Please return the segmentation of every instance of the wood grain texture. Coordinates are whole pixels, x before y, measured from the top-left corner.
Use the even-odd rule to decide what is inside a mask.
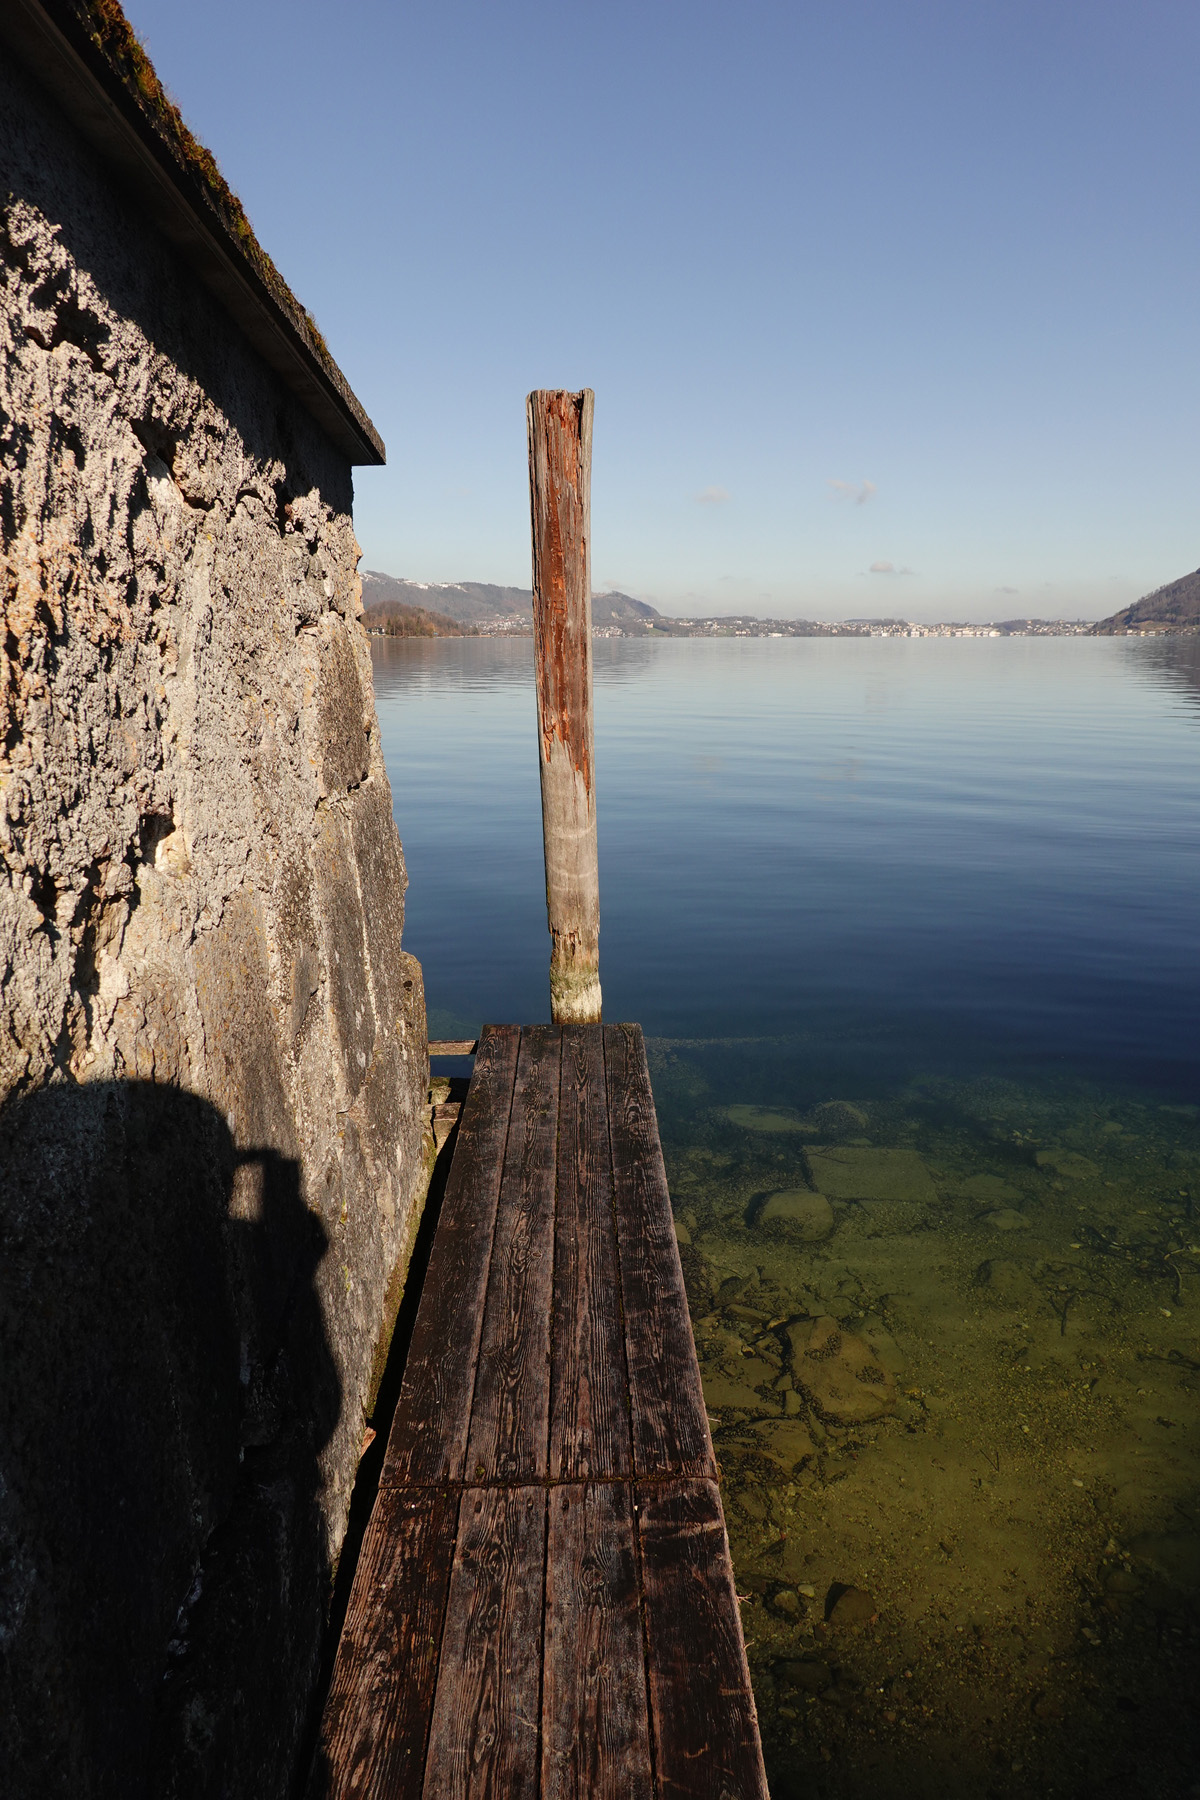
[[[549,1471],[552,1478],[568,1480],[631,1474],[628,1385],[618,1299],[619,1289],[602,1027],[574,1025],[563,1029],[559,1119]]]
[[[606,1072],[614,1196],[625,1326],[635,1471],[642,1476],[682,1475],[715,1478],[716,1469],[702,1394],[641,1029],[636,1024],[604,1027]]]
[[[540,1701],[546,1509],[547,1489],[534,1486],[464,1491],[426,1762],[423,1800],[536,1800],[540,1757]]]
[[[761,1754],[722,1517],[641,1034],[636,1026],[575,1025],[485,1030],[463,1116],[380,1488],[355,1577],[307,1800],[612,1800],[766,1800]]]
[[[550,1378],[550,1347],[557,1131],[561,1052],[561,1030],[551,1027],[527,1027],[522,1031],[514,1097],[495,1225],[466,1463],[467,1480],[542,1478],[546,1473]]]
[[[557,1022],[599,1022],[601,1000],[598,967],[599,902],[593,736],[590,565],[590,482],[593,393],[537,390],[527,397],[533,564],[533,603],[539,742],[548,921],[552,939],[551,977],[552,1018]]]
[[[724,1522],[716,1483],[674,1481],[639,1485],[636,1490],[644,1595],[650,1712],[660,1800],[769,1800]]]
[[[549,1496],[542,1727],[542,1800],[651,1800],[653,1790],[631,1490],[625,1483],[554,1487]]]
[[[520,1035],[517,1026],[488,1026],[480,1039],[474,1072],[458,1128],[458,1136],[381,1476],[381,1485],[462,1480],[492,1242],[516,1074]]]
[[[437,1673],[443,1619],[458,1527],[459,1493],[426,1489],[413,1492],[391,1491],[380,1495],[360,1553],[306,1799],[312,1800],[418,1800],[422,1790],[427,1735]]]

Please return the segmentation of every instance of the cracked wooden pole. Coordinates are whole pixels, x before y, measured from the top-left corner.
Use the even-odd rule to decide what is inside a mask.
[[[550,975],[552,1020],[556,1023],[598,1023],[602,1017],[598,962],[599,905],[593,735],[590,564],[590,474],[594,394],[590,389],[578,393],[538,390],[527,398],[533,561],[533,600],[539,747],[548,922],[552,940]]]

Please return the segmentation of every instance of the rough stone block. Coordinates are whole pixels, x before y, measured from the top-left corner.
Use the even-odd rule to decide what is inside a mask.
[[[0,1445],[0,1573],[7,1570],[0,1679],[0,1766],[13,1793],[119,1794],[127,1800],[229,1792],[279,1800],[293,1788],[294,1765],[369,1404],[427,1184],[424,1003],[419,968],[401,947],[404,874],[360,625],[349,462],[33,79],[0,51],[0,282],[0,517],[0,970]]]

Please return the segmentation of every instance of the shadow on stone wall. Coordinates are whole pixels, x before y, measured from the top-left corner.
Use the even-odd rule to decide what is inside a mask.
[[[313,1278],[327,1246],[323,1228],[302,1202],[297,1164],[269,1150],[238,1150],[220,1113],[203,1099],[158,1084],[109,1082],[47,1087],[0,1111],[0,1761],[7,1793],[29,1797],[284,1795],[319,1658],[330,1571],[318,1500],[318,1453],[335,1428],[342,1400]]]

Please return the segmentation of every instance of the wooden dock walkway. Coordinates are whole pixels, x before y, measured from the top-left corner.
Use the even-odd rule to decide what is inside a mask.
[[[703,1405],[640,1028],[588,1026],[487,1028],[479,1044],[375,1506],[361,1551],[322,1726],[309,1800],[724,1800],[765,1800],[766,1786],[709,1431]]]

